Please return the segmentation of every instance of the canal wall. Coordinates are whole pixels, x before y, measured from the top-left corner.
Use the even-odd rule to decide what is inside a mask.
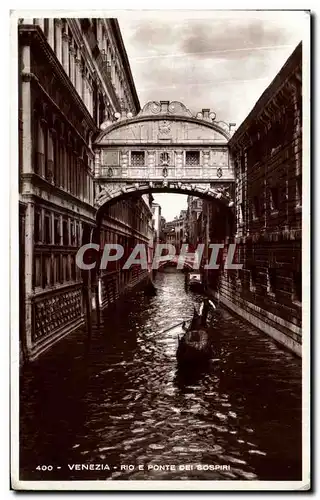
[[[222,284],[222,292],[210,290],[210,294],[221,304],[231,311],[247,321],[264,333],[270,336],[276,341],[284,346],[297,355],[301,357],[302,353],[301,336],[301,328],[296,326],[295,324],[282,318],[255,304],[244,299],[238,294],[233,294],[226,283],[224,287]]]
[[[120,299],[148,281],[150,278],[150,273],[146,270],[142,270],[138,268],[126,271],[116,271],[107,273],[98,279],[98,292],[100,308],[104,309],[115,303]]]
[[[302,45],[300,43],[230,140],[229,145],[234,164],[236,176],[235,197],[235,236],[226,239],[225,243],[234,243],[238,246],[235,261],[243,265],[241,270],[222,269],[217,289],[220,302],[297,354],[301,356],[302,336],[302,124]]]

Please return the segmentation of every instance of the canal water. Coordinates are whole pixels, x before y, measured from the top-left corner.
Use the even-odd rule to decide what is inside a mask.
[[[182,327],[169,328],[192,315],[193,305],[201,300],[200,296],[185,292],[183,274],[178,272],[159,272],[155,281],[158,292],[155,297],[147,297],[141,292],[104,314],[103,325],[100,330],[95,329],[90,344],[84,329],[66,337],[23,372],[20,383],[21,400],[20,449],[20,479],[35,480],[135,479],[140,480],[301,480],[301,361],[245,322],[219,307],[219,325],[215,332],[216,337],[214,357],[203,372],[181,375],[177,369],[176,356],[177,340]],[[91,463],[96,470],[76,470]]]

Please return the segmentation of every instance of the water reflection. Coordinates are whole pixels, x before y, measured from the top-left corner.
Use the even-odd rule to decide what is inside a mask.
[[[170,329],[173,325],[191,316],[193,304],[200,301],[202,297],[185,293],[183,273],[159,273],[156,279],[157,295],[150,298],[141,293],[105,314],[103,327],[93,333],[90,349],[85,355],[85,331],[70,335],[36,363],[22,378],[21,468],[25,479],[49,478],[34,469],[37,463],[51,463],[62,468],[51,473],[50,479],[275,479],[300,479],[301,463],[301,371],[300,361],[274,344],[272,340],[255,331],[247,324],[223,310],[215,339],[215,355],[208,365],[198,372],[178,370],[176,360],[177,339],[182,333],[181,326]],[[104,463],[110,466],[110,471],[70,471],[67,464]],[[158,464],[174,465],[193,464],[192,470],[155,470]],[[146,470],[120,471],[121,464],[144,464]],[[230,465],[229,470],[198,470],[201,465]]]

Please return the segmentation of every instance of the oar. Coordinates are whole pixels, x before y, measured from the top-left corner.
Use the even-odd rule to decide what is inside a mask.
[[[184,323],[184,322],[192,320],[192,318],[187,318],[189,319],[184,320],[173,326],[172,326],[169,328],[161,332],[160,334],[162,334],[169,331],[174,328]]]

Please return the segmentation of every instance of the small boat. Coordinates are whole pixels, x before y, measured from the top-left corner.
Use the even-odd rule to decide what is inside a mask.
[[[203,278],[201,273],[191,272],[193,273],[190,273],[186,274],[185,282],[186,288],[187,286],[190,290],[199,291],[203,291],[204,286],[203,283]]]
[[[176,354],[178,364],[185,367],[192,368],[196,365],[200,365],[209,361],[213,354],[213,347],[210,339],[209,328],[206,322],[209,309],[209,305],[215,309],[214,304],[209,300],[205,300],[201,305],[199,314],[194,308],[194,314],[189,326],[184,325],[185,334],[180,338],[178,340],[178,346]]]

